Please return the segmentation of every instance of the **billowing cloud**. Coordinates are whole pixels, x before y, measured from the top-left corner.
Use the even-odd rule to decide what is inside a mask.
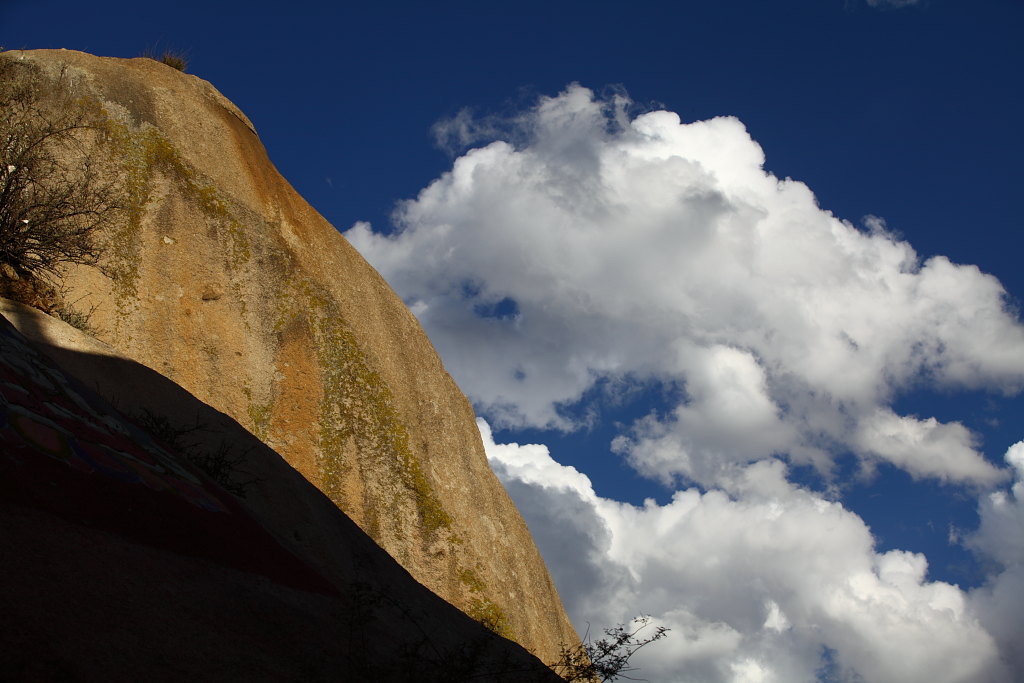
[[[922,262],[911,246],[888,232],[883,221],[871,216],[860,229],[820,208],[806,185],[765,172],[763,152],[736,118],[725,117],[685,124],[669,110],[630,116],[631,103],[621,93],[604,100],[574,84],[513,120],[506,138],[464,153],[450,170],[395,212],[396,233],[386,237],[359,223],[345,234],[410,304],[458,382],[484,414],[502,426],[537,426],[569,430],[579,426],[579,401],[603,379],[678,386],[679,402],[626,428],[614,444],[640,472],[667,482],[685,480],[715,486],[748,464],[781,455],[828,472],[835,453],[854,452],[868,463],[887,461],[915,475],[991,486],[1007,475],[985,460],[966,426],[893,413],[891,403],[904,392],[925,388],[1019,391],[1024,381],[1024,330],[996,278],[938,255]],[[473,140],[501,129],[493,119],[477,124],[466,113],[438,131],[452,139]]]
[[[870,531],[859,517],[841,505],[788,483],[781,461],[764,461],[739,469],[727,490],[678,491],[668,504],[637,507],[597,497],[585,476],[554,461],[543,445],[495,444],[487,422],[478,420],[489,459],[526,518],[579,631],[625,621],[640,612],[652,615],[655,624],[671,628],[670,637],[637,654],[643,678],[660,681],[770,681],[859,680],[939,683],[945,681],[1010,681],[1007,664],[1020,631],[1022,517],[1019,498],[992,498],[976,543],[1001,549],[999,559],[1018,568],[974,598],[953,585],[928,580],[925,556],[903,551],[876,552]]]
[[[879,409],[876,413],[863,419],[854,438],[854,443],[861,454],[871,454],[908,470],[913,474],[946,480],[991,481],[1000,476],[987,461],[975,457],[975,437],[960,423],[941,424],[933,418],[922,420],[913,417],[899,416],[889,410]]]
[[[979,508],[981,523],[979,529],[968,541],[967,545],[992,563],[993,570],[987,583],[971,595],[978,606],[982,622],[997,638],[1008,660],[1018,675],[1024,674],[1024,652],[1019,645],[1024,634],[1024,544],[1024,442],[1018,442],[1007,451],[1005,459],[1015,472],[1015,481],[1008,491],[1000,490],[990,493],[982,499]]]

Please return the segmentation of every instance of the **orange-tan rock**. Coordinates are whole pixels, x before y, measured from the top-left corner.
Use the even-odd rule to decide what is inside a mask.
[[[314,484],[420,582],[469,615],[552,662],[562,645],[579,642],[526,526],[487,463],[470,404],[451,379],[413,315],[379,275],[275,170],[248,118],[206,81],[149,59],[101,58],[73,51],[41,50],[7,53],[36,65],[54,82],[102,108],[104,134],[129,194],[124,223],[103,236],[106,244],[103,269],[81,267],[68,273],[66,298],[84,310],[96,307],[91,322],[102,342],[184,387],[201,401],[237,420]],[[183,425],[195,416],[176,415]]]

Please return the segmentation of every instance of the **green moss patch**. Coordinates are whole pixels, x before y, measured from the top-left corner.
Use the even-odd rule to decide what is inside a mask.
[[[502,608],[484,595],[485,585],[476,572],[471,569],[460,568],[457,574],[460,582],[467,587],[471,594],[469,608],[466,613],[487,628],[497,634],[510,639],[514,636],[507,616]]]
[[[377,372],[371,369],[365,354],[326,293],[307,279],[291,283],[288,300],[281,303],[276,328],[281,329],[290,321],[288,311],[302,310],[313,335],[323,380],[323,393],[319,413],[319,436],[322,483],[325,493],[343,509],[353,501],[344,501],[343,482],[352,464],[345,461],[343,453],[349,444],[354,444],[363,463],[384,472],[396,472],[403,487],[412,493],[422,526],[428,534],[451,526],[451,518],[441,504],[427,479],[421,464],[410,447],[408,432],[400,419],[391,390]],[[380,501],[367,512],[369,529],[374,530],[380,522],[377,508],[386,512],[390,507],[388,501]]]
[[[159,172],[177,184],[185,198],[199,208],[205,215],[221,224],[223,234],[230,240],[227,252],[228,266],[237,270],[251,258],[251,249],[242,224],[231,212],[227,201],[213,185],[200,179],[195,170],[183,159],[169,139],[156,127],[144,125],[136,129],[113,117],[102,106],[96,105],[100,128],[110,146],[111,157],[120,167],[123,178],[127,219],[120,227],[107,236],[104,252],[106,259],[105,271],[112,279],[119,318],[126,316],[130,303],[137,299],[142,221],[148,205],[153,199],[153,177]]]

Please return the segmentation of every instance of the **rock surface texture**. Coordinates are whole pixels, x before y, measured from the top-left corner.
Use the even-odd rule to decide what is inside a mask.
[[[103,58],[72,51],[44,50],[6,53],[38,67],[50,81],[101,110],[103,134],[128,193],[125,221],[105,236],[103,269],[81,267],[68,273],[66,298],[81,309],[92,309],[96,337],[123,356],[151,368],[238,423],[279,454],[424,585],[474,619],[536,653],[544,662],[556,659],[561,645],[579,643],[524,521],[487,464],[471,406],[448,375],[415,318],[385,282],[325,219],[312,209],[275,170],[247,117],[207,82],[150,59]],[[312,553],[332,553],[301,531],[293,539]],[[196,425],[197,415],[171,414],[176,425]],[[266,497],[266,483],[257,483],[252,497],[257,508]],[[94,379],[103,394],[103,373]]]

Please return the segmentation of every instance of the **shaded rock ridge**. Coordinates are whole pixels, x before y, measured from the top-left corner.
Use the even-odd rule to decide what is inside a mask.
[[[239,680],[364,681],[561,680],[521,647],[491,632],[419,584],[321,493],[235,421],[204,404],[172,382],[63,323],[27,307],[0,298],[0,604],[5,626],[0,642],[0,678],[7,680]],[[249,485],[242,501],[193,464],[197,451],[244,451]],[[199,428],[190,431],[187,447],[155,438],[153,416],[161,411],[173,416],[192,415]],[[114,404],[136,411],[134,419]]]
[[[523,520],[487,464],[471,406],[450,378],[413,315],[383,280],[327,221],[312,209],[275,170],[247,117],[207,82],[149,59],[102,58],[71,51],[42,50],[6,53],[39,69],[54,84],[100,112],[104,136],[127,193],[126,220],[106,235],[102,269],[79,267],[68,272],[66,299],[92,314],[95,336],[123,355],[164,375],[213,408],[228,415],[277,452],[424,585],[474,619],[552,662],[563,644],[579,643]]]

